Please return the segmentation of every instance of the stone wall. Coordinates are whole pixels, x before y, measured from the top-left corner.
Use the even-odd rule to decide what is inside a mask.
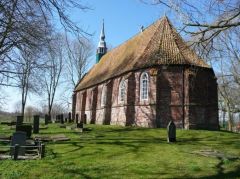
[[[87,116],[87,123],[98,124],[103,124],[150,127],[166,127],[169,121],[173,120],[177,127],[182,128],[202,128],[217,129],[218,125],[217,92],[217,85],[214,73],[211,69],[183,66],[161,66],[157,68],[144,69],[134,72],[130,72],[119,77],[106,81],[103,83],[93,87],[80,91],[76,93],[76,112],[82,118],[85,113]],[[140,101],[140,77],[143,72],[147,72],[149,76],[149,96],[148,100]],[[127,92],[124,101],[119,101],[119,83],[125,79],[127,83]],[[103,104],[102,94],[105,87],[106,93],[106,102]]]

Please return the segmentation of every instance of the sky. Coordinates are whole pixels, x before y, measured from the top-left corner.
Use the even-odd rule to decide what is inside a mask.
[[[80,1],[83,3],[87,2],[87,5],[92,9],[84,11],[84,12],[76,9],[72,10],[69,14],[70,18],[86,31],[91,34],[90,38],[96,47],[98,42],[103,18],[105,23],[105,33],[107,46],[113,48],[119,45],[133,36],[138,33],[139,33],[141,26],[147,27],[148,26],[166,14],[174,25],[177,26],[179,22],[178,23],[178,19],[174,19],[167,8],[156,6],[148,5],[140,2],[140,0],[91,0],[87,1]],[[6,105],[3,106],[3,110],[11,112],[14,112],[16,104],[21,98],[21,95],[18,89],[6,88],[4,95],[7,96]],[[38,106],[43,99],[34,95],[30,94],[27,100],[27,105]],[[89,68],[94,64],[95,60],[95,56],[93,56],[90,64]],[[61,95],[61,89],[56,95],[57,101]]]

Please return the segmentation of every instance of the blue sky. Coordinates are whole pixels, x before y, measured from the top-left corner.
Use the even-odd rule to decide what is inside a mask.
[[[170,19],[172,23],[176,26],[179,24],[178,19],[174,19],[167,8],[156,6],[147,5],[142,3],[138,0],[98,0],[90,0],[87,5],[91,7],[92,10],[88,10],[84,12],[80,11],[76,9],[71,11],[69,15],[71,19],[88,32],[92,34],[91,39],[95,46],[98,44],[100,30],[103,18],[105,22],[105,29],[106,41],[108,46],[115,47],[120,44],[127,40],[133,36],[140,31],[140,27],[142,26],[146,27],[163,16],[165,13]],[[21,96],[17,89],[9,88],[5,90],[8,97],[7,100],[8,105],[4,106],[4,110],[10,111],[14,111],[14,107],[17,101],[21,100]],[[27,105],[39,106],[39,102],[43,100],[42,99],[33,95],[30,95],[27,101]],[[61,95],[61,91],[58,91],[57,97],[57,101]],[[89,67],[95,62],[95,58],[93,55],[92,62]],[[84,3],[85,1],[81,1]]]

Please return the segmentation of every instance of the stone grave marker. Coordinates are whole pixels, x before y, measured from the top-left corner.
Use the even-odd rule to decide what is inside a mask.
[[[170,121],[167,127],[168,137],[168,142],[176,142],[176,126],[173,121]]]
[[[79,114],[76,114],[76,122],[78,125],[79,115]]]
[[[17,116],[16,123],[16,125],[22,125],[23,121],[23,116]]]
[[[12,148],[11,146],[10,155],[13,156],[14,154],[14,148],[13,148],[17,143],[19,146],[18,156],[19,155],[24,156],[25,154],[25,148],[20,146],[26,146],[26,141],[27,135],[26,137],[26,132],[18,131],[14,133],[12,137],[11,144]]]
[[[33,129],[33,133],[36,134],[40,133],[39,132],[39,115],[34,115]]]
[[[60,116],[60,120],[61,124],[64,124],[64,118],[62,113]]]
[[[71,116],[72,118],[71,112],[69,112],[68,115],[68,119],[69,123],[72,121]]]
[[[47,114],[45,114],[45,125],[48,125],[49,119],[49,115]]]
[[[26,132],[27,139],[28,138],[30,138],[32,134],[32,125],[29,125],[25,124],[23,125],[16,125],[16,132],[19,131]]]
[[[86,124],[87,122],[87,116],[88,115],[84,114],[83,119],[83,123]]]

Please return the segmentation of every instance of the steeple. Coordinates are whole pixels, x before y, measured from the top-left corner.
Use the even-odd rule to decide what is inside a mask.
[[[105,39],[104,25],[104,21],[103,19],[102,27],[100,35],[100,39],[98,45],[96,56],[96,63],[98,63],[103,55],[106,54],[107,50]]]

